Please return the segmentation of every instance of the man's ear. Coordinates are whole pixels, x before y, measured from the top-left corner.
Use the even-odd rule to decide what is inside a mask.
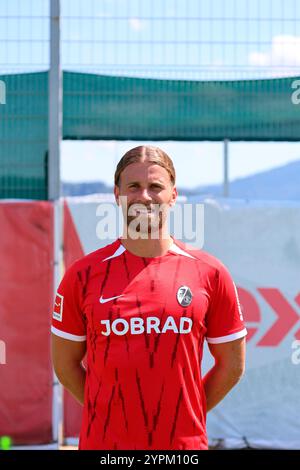
[[[117,205],[119,206],[119,192],[120,194],[119,188],[116,184],[114,187],[114,194]]]
[[[174,206],[176,202],[176,200],[178,195],[177,188],[174,186],[172,190],[172,193],[170,203],[169,202],[170,207]]]

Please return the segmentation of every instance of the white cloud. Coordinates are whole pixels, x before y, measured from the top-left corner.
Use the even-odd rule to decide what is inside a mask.
[[[268,66],[269,64],[269,59],[268,54],[259,52],[253,52],[248,55],[249,64],[255,66]]]
[[[285,70],[288,69],[292,71],[293,67],[298,68],[300,65],[300,36],[286,35],[273,36],[272,41],[271,48],[268,52],[263,52],[255,51],[249,54],[248,59],[250,65],[255,66],[263,67],[267,66],[276,67],[281,67]]]
[[[145,28],[144,27],[143,21],[137,18],[135,18],[133,17],[128,19],[130,28],[134,30],[135,31],[140,31]]]

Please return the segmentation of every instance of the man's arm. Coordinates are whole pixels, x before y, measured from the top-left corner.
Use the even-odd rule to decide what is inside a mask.
[[[218,404],[239,381],[244,373],[245,367],[245,345],[246,341],[244,337],[240,339],[229,342],[217,344],[208,343],[209,349],[215,360],[215,364],[212,369],[210,369],[203,379],[207,405],[207,411],[209,411]]]
[[[85,370],[81,363],[86,352],[86,341],[73,341],[62,338],[52,333],[52,359],[55,372],[58,379],[65,388],[74,396],[77,401],[83,405],[84,399],[84,389],[86,374]]]

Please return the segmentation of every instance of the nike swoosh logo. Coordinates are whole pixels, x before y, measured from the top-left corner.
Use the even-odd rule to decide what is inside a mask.
[[[99,300],[100,303],[103,304],[107,302],[111,301],[124,295],[122,293],[121,295],[109,298],[104,299],[102,296],[102,294]]]
[[[60,303],[56,303],[55,301],[55,306],[60,306]]]

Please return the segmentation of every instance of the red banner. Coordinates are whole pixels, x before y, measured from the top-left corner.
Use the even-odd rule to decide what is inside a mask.
[[[35,202],[5,202],[0,204],[0,281],[1,285],[0,296],[0,340],[1,344],[0,373],[1,378],[0,397],[0,436],[10,436],[14,445],[23,444],[40,444],[52,442],[52,387],[53,379],[50,352],[50,317],[53,295],[53,205],[49,202],[33,201]]]

